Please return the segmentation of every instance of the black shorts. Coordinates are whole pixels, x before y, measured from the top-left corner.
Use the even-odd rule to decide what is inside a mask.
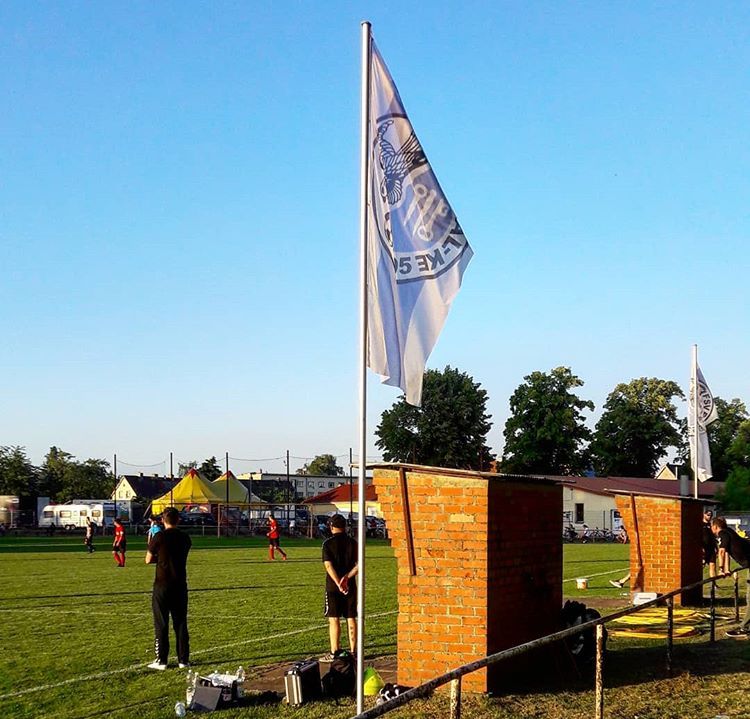
[[[113,545],[113,552],[120,552],[125,553],[127,548],[126,543],[127,542],[120,542],[122,543]]]
[[[270,546],[276,548],[280,548],[280,540],[277,536],[277,538],[269,538],[269,542]]]
[[[325,591],[325,601],[324,616],[331,618],[356,618],[357,614],[357,604],[356,591],[350,591],[345,595],[338,590],[330,591]]]
[[[715,562],[717,557],[717,550],[715,546],[710,548],[704,547],[704,562],[706,565]]]

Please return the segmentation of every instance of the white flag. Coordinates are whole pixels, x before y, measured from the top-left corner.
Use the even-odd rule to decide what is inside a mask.
[[[370,86],[370,164],[368,211],[368,346],[367,366],[384,377],[383,383],[402,388],[408,403],[419,406],[421,402],[422,380],[426,362],[440,334],[451,303],[460,288],[463,273],[473,253],[414,132],[389,72],[380,54],[372,43]]]
[[[689,435],[692,439],[691,448],[693,469],[699,481],[707,481],[713,476],[712,471],[708,438],[706,429],[709,424],[718,419],[718,415],[713,396],[695,359],[691,379],[688,421]],[[697,412],[695,406],[696,393],[695,389],[696,381],[698,386],[697,395],[698,399]],[[696,417],[697,419],[697,439],[696,436]]]

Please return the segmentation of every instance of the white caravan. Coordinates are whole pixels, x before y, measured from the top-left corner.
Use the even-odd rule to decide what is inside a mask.
[[[45,506],[39,518],[39,527],[44,528],[52,526],[60,529],[71,530],[77,528],[82,528],[86,526],[86,519],[90,518],[99,528],[112,526],[114,517],[114,505],[111,501],[106,503],[76,504],[57,504]]]

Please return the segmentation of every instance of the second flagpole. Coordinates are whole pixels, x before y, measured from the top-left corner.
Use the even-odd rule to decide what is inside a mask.
[[[699,391],[698,380],[698,366],[697,355],[698,351],[697,344],[694,344],[692,350],[692,374],[691,378],[692,390],[692,406],[688,408],[692,413],[693,434],[692,441],[692,455],[691,460],[694,477],[694,496],[696,500],[699,496],[698,487],[699,480],[698,475],[698,457],[699,437],[698,414]]]
[[[367,289],[368,261],[367,200],[368,194],[369,154],[370,67],[371,59],[371,24],[365,21],[361,25],[361,137],[360,160],[361,165],[360,210],[360,319],[359,337],[360,341],[359,370],[359,446],[358,469],[358,562],[357,595],[356,692],[358,715],[364,711],[363,678],[364,670],[363,657],[365,626],[364,617],[365,607],[365,499],[367,432],[366,414],[367,386],[367,340],[368,294]]]

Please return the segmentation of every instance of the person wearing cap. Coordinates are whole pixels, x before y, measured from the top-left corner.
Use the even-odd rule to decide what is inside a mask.
[[[346,519],[340,514],[334,514],[329,521],[332,536],[322,544],[322,559],[326,571],[325,608],[324,614],[329,620],[330,655],[322,657],[323,661],[332,661],[334,655],[340,648],[340,618],[346,618],[350,650],[356,654],[357,638],[356,634],[357,596],[355,577],[358,571],[357,557],[358,553],[358,546],[356,541],[346,533]]]

